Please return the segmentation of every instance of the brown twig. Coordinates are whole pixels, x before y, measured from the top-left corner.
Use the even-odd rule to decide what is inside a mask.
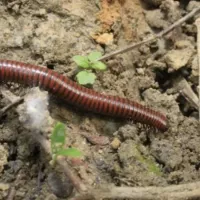
[[[22,97],[14,101],[10,104],[7,106],[6,106],[0,110],[0,118],[7,112],[12,108],[18,105],[23,102],[24,98]]]
[[[92,193],[87,196],[94,199],[122,199],[126,198],[134,200],[162,200],[166,199],[175,200],[198,199],[200,199],[200,182],[195,182],[197,183],[191,183],[178,185],[174,185],[163,187],[120,187],[106,186],[105,188],[97,189],[92,190]],[[76,198],[76,200],[81,200],[82,198],[81,196]],[[85,194],[83,199],[87,199]]]
[[[0,110],[0,118],[7,112],[12,108],[18,105],[23,102],[24,98],[22,96],[21,98],[17,97],[10,92],[10,91],[3,89],[1,89],[1,94],[7,99],[12,102],[12,103],[6,106]]]
[[[121,54],[131,50],[142,45],[156,40],[162,37],[174,29],[179,26],[186,21],[192,17],[200,11],[200,7],[197,8],[193,10],[182,18],[177,21],[166,29],[162,31],[156,35],[152,36],[149,38],[143,41],[136,43],[130,45],[115,51],[105,55],[98,59],[98,61],[101,61],[110,58],[119,54]]]
[[[197,52],[198,62],[199,76],[199,82],[198,89],[199,99],[198,104],[199,118],[199,122],[200,120],[200,18],[198,18],[195,22],[197,29]]]

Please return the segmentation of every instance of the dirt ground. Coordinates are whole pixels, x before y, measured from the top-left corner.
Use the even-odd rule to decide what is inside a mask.
[[[91,186],[97,187],[102,184],[113,184],[117,186],[162,186],[192,182],[200,180],[200,132],[198,118],[198,112],[180,93],[176,86],[176,82],[181,78],[185,78],[197,95],[198,75],[196,44],[196,28],[194,23],[196,16],[180,27],[169,33],[166,37],[110,59],[105,62],[108,67],[107,71],[98,73],[93,89],[99,92],[128,98],[149,106],[167,115],[170,129],[164,133],[127,121],[120,121],[80,111],[69,106],[54,97],[49,99],[51,117],[66,124],[69,144],[74,146],[84,153],[83,161],[79,164],[74,163],[76,170],[83,182]],[[125,46],[131,43],[140,41],[166,28],[194,8],[200,5],[199,1],[147,0],[64,0],[60,1],[52,0],[1,0],[0,5],[0,58],[21,61],[34,64],[46,66],[73,79],[76,72],[76,67],[72,60],[73,55],[86,55],[95,49],[105,54]],[[50,157],[44,153],[29,132],[19,121],[19,117],[14,107],[0,119],[0,199],[6,199],[11,187],[15,187],[14,200],[29,199],[52,199],[67,198],[66,183],[61,184],[59,177],[64,177],[61,170],[52,169],[49,163]],[[4,83],[0,86],[6,88],[18,96],[22,96],[30,91],[30,89],[14,83]],[[108,141],[104,146],[91,141],[91,137],[104,136]],[[0,93],[0,108],[4,107],[10,103]]]

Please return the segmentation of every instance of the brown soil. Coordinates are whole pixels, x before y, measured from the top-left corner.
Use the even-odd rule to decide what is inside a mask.
[[[166,114],[169,122],[169,130],[163,133],[129,122],[123,122],[113,119],[82,112],[72,108],[55,98],[50,99],[50,107],[52,118],[64,122],[68,128],[69,143],[74,145],[84,153],[83,163],[76,167],[82,180],[88,185],[113,184],[120,186],[126,185],[131,186],[164,185],[185,183],[200,180],[200,135],[198,117],[198,113],[181,95],[173,84],[180,76],[184,77],[196,93],[198,82],[198,70],[196,62],[196,29],[194,23],[194,18],[169,34],[164,38],[158,41],[123,54],[107,61],[108,70],[97,74],[98,78],[93,87],[97,91],[108,94],[124,97],[138,101]],[[1,15],[0,26],[0,58],[21,61],[46,66],[73,79],[76,69],[71,56],[78,55],[85,55],[94,50],[107,53],[134,42],[142,40],[148,36],[162,30],[177,20],[185,13],[200,5],[199,1],[174,1],[164,0],[160,1],[140,0],[99,0],[95,1],[79,0],[74,1],[66,0],[61,1],[45,0],[30,1],[26,0],[0,1],[0,11]],[[15,200],[28,199],[58,199],[68,193],[63,190],[63,186],[60,180],[56,180],[53,170],[49,163],[49,157],[40,148],[33,138],[28,134],[28,130],[19,122],[18,115],[14,109],[5,114],[0,122],[0,199],[6,199],[10,187],[14,184],[16,191]],[[20,85],[11,83],[0,84],[19,96],[27,93],[30,89]],[[113,38],[108,44],[97,43],[97,36],[105,33],[112,34]],[[9,104],[8,100],[0,96],[0,108]],[[98,145],[98,135],[103,136],[103,145]],[[58,174],[62,177],[62,171],[57,169]],[[54,187],[60,184],[60,189]],[[56,188],[61,192],[55,192]]]

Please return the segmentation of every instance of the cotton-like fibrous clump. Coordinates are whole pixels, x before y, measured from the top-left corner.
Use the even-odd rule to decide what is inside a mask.
[[[49,130],[52,126],[53,121],[49,113],[48,108],[48,93],[44,91],[41,91],[37,86],[36,88],[32,88],[28,94],[24,96],[24,103],[19,106],[18,108],[19,118],[20,120],[27,129],[41,131],[48,132]]]

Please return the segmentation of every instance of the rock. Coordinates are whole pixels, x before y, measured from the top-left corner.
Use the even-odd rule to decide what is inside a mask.
[[[144,75],[144,69],[142,68],[137,68],[136,70],[139,75]]]
[[[186,40],[180,40],[175,43],[175,47],[178,49],[182,49],[189,48],[194,50],[194,46],[190,41]]]
[[[172,68],[172,70],[177,70],[187,65],[192,56],[194,52],[194,48],[189,41],[178,41],[175,45],[177,49],[169,51],[168,52],[164,57],[164,59],[168,67]]]
[[[4,191],[8,190],[10,186],[9,185],[9,184],[4,183],[0,183],[0,192],[1,190]]]
[[[96,41],[97,43],[107,45],[111,45],[113,42],[113,33],[104,33],[100,35],[92,35],[92,36]]]
[[[52,191],[57,197],[62,198],[66,198],[70,196],[72,194],[73,190],[73,186],[71,182],[68,177],[67,178],[64,174],[64,176],[60,176],[60,175],[54,172],[48,175],[48,183]]]
[[[41,17],[45,17],[47,13],[46,10],[47,9],[40,9],[36,11],[35,14],[36,16]]]
[[[178,70],[180,68],[185,66],[188,62],[192,54],[191,53],[191,52],[184,50],[172,50],[170,51],[169,51],[165,57],[165,60],[169,67],[174,68],[172,69]]]
[[[111,147],[114,149],[118,149],[121,143],[121,141],[119,139],[115,137],[111,143]]]

